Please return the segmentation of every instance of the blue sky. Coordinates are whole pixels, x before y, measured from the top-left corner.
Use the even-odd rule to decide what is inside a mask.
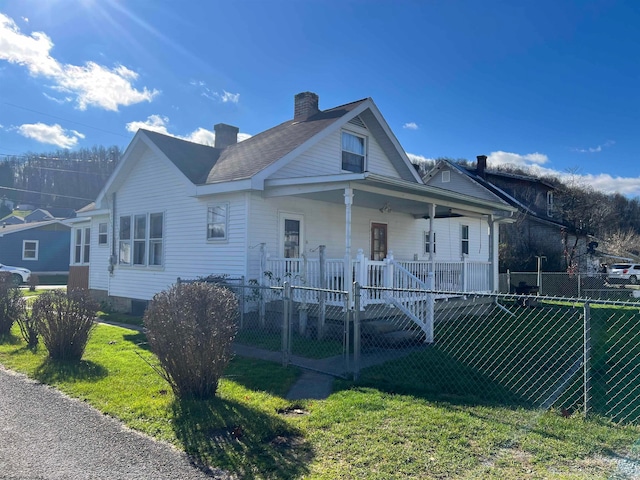
[[[503,162],[532,167],[540,172],[569,176],[604,191],[640,197],[640,3],[634,0],[552,1],[443,0],[439,1],[290,0],[256,1],[230,0],[189,1],[59,0],[0,0],[0,156],[100,145],[125,147],[139,126],[202,142],[212,142],[214,123],[236,124],[244,135],[254,135],[293,116],[293,95],[309,90],[319,94],[321,110],[371,96],[408,154],[412,157],[470,159],[480,154],[489,154],[489,166]]]

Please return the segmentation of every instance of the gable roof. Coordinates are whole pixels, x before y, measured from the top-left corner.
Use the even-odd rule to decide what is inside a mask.
[[[471,169],[445,160],[454,168],[465,175],[486,188],[507,202],[532,218],[545,223],[556,225],[560,227],[566,226],[561,222],[557,221],[552,218],[541,216],[533,209],[496,185],[479,175],[475,169]],[[535,177],[501,172],[497,173],[493,172],[485,172],[489,175],[494,175],[506,178],[528,181],[534,183],[538,183],[548,187],[553,187],[551,184]]]
[[[39,228],[50,225],[55,224],[61,225],[65,227],[70,228],[67,224],[60,220],[52,219],[54,220],[49,220],[22,224],[8,225],[0,227],[0,237],[18,232],[36,228]]]
[[[208,174],[220,157],[221,149],[206,145],[198,144],[175,137],[162,134],[157,132],[141,129],[144,133],[168,159],[170,159],[183,174],[194,184],[201,184],[206,183]]]
[[[253,176],[282,158],[360,105],[368,99],[363,99],[351,103],[320,112],[302,121],[290,120],[225,149],[211,170],[207,178],[207,183],[213,183],[251,178]]]

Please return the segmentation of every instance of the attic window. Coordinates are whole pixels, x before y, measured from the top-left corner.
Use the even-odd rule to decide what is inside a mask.
[[[361,128],[365,128],[366,130],[366,126],[362,120],[359,116],[356,116],[348,122],[350,124]]]
[[[448,170],[444,170],[446,171],[442,171],[442,183],[449,183],[450,181],[450,171]]]
[[[342,131],[342,170],[344,170],[356,173],[361,173],[365,171],[365,138],[354,134]]]

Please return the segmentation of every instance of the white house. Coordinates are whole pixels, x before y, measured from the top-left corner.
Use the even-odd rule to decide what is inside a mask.
[[[340,290],[355,280],[365,284],[384,277],[370,274],[372,270],[394,268],[394,277],[385,276],[396,286],[425,286],[429,271],[435,274],[435,288],[488,292],[497,288],[498,223],[509,220],[515,209],[496,196],[476,192],[460,193],[424,184],[371,97],[322,111],[318,107],[318,96],[306,91],[295,96],[294,118],[238,143],[238,128],[223,124],[215,125],[215,147],[205,146],[146,130],[138,130],[123,158],[92,206],[78,213],[72,233],[71,284],[88,287],[94,294],[128,309],[135,300],[146,301],[181,278],[189,279],[222,274],[266,284],[289,275],[290,281]],[[326,269],[325,278],[319,278],[317,265],[322,254]]]

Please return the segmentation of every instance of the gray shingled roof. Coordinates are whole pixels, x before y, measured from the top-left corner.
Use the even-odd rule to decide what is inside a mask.
[[[274,163],[351,111],[367,99],[357,101],[320,112],[305,120],[299,121],[290,120],[225,149],[207,177],[207,183],[214,183],[251,178],[256,174]]]
[[[311,138],[351,111],[367,99],[363,99],[348,104],[322,111],[302,121],[290,120],[238,143],[222,149],[198,144],[152,131],[144,130],[145,135],[158,147],[167,158],[173,162],[188,179],[197,185],[245,179],[250,178],[279,160]]]
[[[144,132],[147,136],[178,168],[189,180],[195,184],[204,184],[209,173],[220,156],[221,149],[217,149],[211,146],[198,144],[156,132],[144,130]]]

